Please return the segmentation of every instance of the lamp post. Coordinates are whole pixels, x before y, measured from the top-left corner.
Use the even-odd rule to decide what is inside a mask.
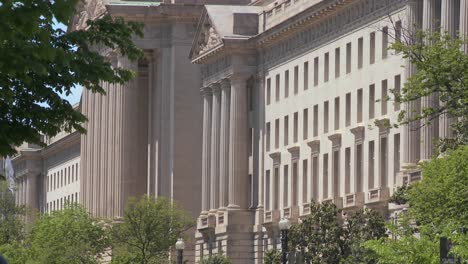
[[[182,238],[179,238],[175,245],[177,252],[177,264],[182,264],[183,262],[183,251],[185,247],[185,244]]]
[[[291,222],[286,218],[282,218],[279,223],[279,228],[281,232],[281,245],[282,251],[281,262],[282,264],[286,264],[287,263],[288,245],[288,232],[290,228],[291,224]]]

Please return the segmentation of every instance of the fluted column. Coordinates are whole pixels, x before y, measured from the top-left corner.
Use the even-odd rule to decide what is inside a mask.
[[[220,143],[220,111],[221,97],[220,84],[213,84],[212,89],[213,98],[212,105],[211,144],[211,182],[210,180],[211,188],[210,207],[210,211],[214,212],[218,208],[219,200],[219,179]]]
[[[220,153],[219,157],[220,161],[219,170],[219,204],[220,208],[225,208],[228,204],[228,196],[229,154],[230,114],[230,82],[227,78],[221,82],[221,105],[220,128]]]
[[[467,37],[468,39],[468,0],[460,0],[460,35],[466,39]],[[463,45],[463,49],[465,53],[468,53],[468,43],[466,43]]]
[[[246,85],[246,76],[240,75],[231,77],[230,131],[229,172],[229,202],[228,209],[244,209],[248,207],[247,194],[242,192],[247,191],[248,181],[248,169],[247,165],[248,159],[247,147],[248,129],[247,92]]]
[[[452,36],[456,35],[455,34],[454,16],[455,0],[443,0],[441,7],[441,29],[442,33],[447,33]],[[439,134],[440,138],[451,138],[450,125],[451,125],[450,118],[447,114],[442,114],[439,118]]]
[[[420,137],[418,129],[417,131],[418,122],[414,121],[409,123],[410,124],[405,125],[403,132],[403,139],[405,150],[403,153],[403,160],[404,166],[407,166],[416,163],[419,157],[419,143]],[[409,0],[407,4],[407,15],[408,41],[414,41],[414,35],[418,28],[419,2],[418,0]],[[415,100],[404,104],[404,109],[409,120],[417,115],[418,115],[419,107],[419,100]],[[405,68],[406,72],[406,77],[407,79],[411,77],[415,71],[415,67],[412,64],[409,59],[407,59]]]
[[[211,126],[212,104],[212,96],[211,89],[207,87],[202,88],[203,103],[203,135],[202,158],[202,214],[206,214],[209,209],[210,191],[210,164],[211,158],[210,154],[211,148]]]
[[[433,154],[434,146],[434,141],[438,135],[438,119],[433,120],[426,119],[422,120],[424,125],[421,130],[421,160],[427,160],[431,158]],[[436,4],[435,0],[423,0],[423,16],[422,27],[425,32],[434,32],[435,28],[435,17]],[[421,99],[421,109],[430,108],[436,108],[438,104],[437,95],[433,94],[432,95],[426,96]],[[425,39],[427,45],[431,44],[429,38]]]

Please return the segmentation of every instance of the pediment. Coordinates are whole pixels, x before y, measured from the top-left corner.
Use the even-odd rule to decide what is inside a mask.
[[[193,44],[190,56],[192,59],[208,53],[213,50],[219,47],[223,44],[222,36],[218,32],[215,26],[205,10],[199,23]]]
[[[75,14],[72,19],[70,23],[69,27],[71,31],[76,30],[82,30],[87,28],[87,21],[96,19],[102,16],[106,12],[105,1],[103,0],[80,0],[77,5],[75,12]]]

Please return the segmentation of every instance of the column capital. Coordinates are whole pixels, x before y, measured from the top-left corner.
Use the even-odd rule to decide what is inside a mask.
[[[220,85],[221,85],[221,89],[229,89],[231,85],[231,82],[229,78],[224,78],[226,79],[221,80]]]
[[[234,74],[229,77],[231,83],[231,87],[234,82],[244,82],[252,76],[252,74],[246,73],[236,73],[238,74]]]
[[[211,88],[213,96],[214,95],[219,95],[221,91],[221,83],[214,83],[210,86]]]
[[[210,87],[202,87],[200,90],[201,94],[204,96],[212,96],[212,88]]]

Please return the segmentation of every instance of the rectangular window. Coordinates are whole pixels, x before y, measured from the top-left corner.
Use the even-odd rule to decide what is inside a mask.
[[[370,35],[370,64],[374,64],[375,62],[375,32],[372,32]]]
[[[289,142],[288,143],[289,131],[289,118],[290,117],[286,116],[284,118],[284,146],[287,146]]]
[[[356,178],[355,182],[356,186],[356,192],[362,192],[363,190],[363,146],[362,144],[358,144],[357,146],[356,144],[356,154],[355,161],[356,171],[355,169]]]
[[[299,87],[298,89],[299,77],[299,66],[295,66],[294,71],[294,93],[295,95],[298,94],[298,91]]]
[[[358,69],[361,69],[363,66],[363,39],[362,37],[358,39]]]
[[[334,123],[334,129],[337,130],[340,128],[340,98],[338,97],[336,97],[334,101],[335,108],[334,110],[335,114]]]
[[[284,97],[287,98],[288,98],[289,94],[289,70],[286,70],[285,73],[284,92]]]
[[[346,48],[346,74],[350,73],[351,72],[352,54],[352,48],[351,43],[347,43]]]
[[[270,105],[271,101],[271,80],[269,77],[267,80],[267,86],[266,97],[267,105]]]
[[[319,169],[318,156],[313,156],[312,159],[312,196],[315,201],[318,201],[319,198],[318,193],[318,186],[319,178],[318,180],[319,174]]]
[[[388,27],[383,27],[382,32],[382,59],[386,59],[388,55]]]
[[[398,172],[400,172],[400,134],[395,134],[394,137],[394,167],[395,177]]]
[[[294,119],[293,122],[293,143],[297,143],[298,141],[298,112],[295,112],[293,118]]]
[[[324,58],[324,82],[328,82],[329,80],[329,53],[327,53],[329,52],[325,53]]]
[[[340,151],[338,150],[334,150],[336,151],[333,151],[333,191],[333,197],[340,197]]]
[[[292,206],[297,206],[298,204],[298,164],[297,162],[293,162],[292,167]]]
[[[271,192],[270,187],[271,183],[270,174],[270,170],[267,170],[265,176],[265,208],[266,211],[270,211],[270,194]]]
[[[396,75],[394,78],[394,98],[395,96],[394,105],[394,109],[395,111],[399,111],[400,109],[400,105],[398,97],[400,95],[401,89],[401,77],[400,75]]]
[[[323,199],[327,199],[329,198],[328,191],[328,165],[329,167],[328,160],[328,154],[324,154],[323,157]]]
[[[357,123],[361,123],[363,120],[363,89],[358,89],[357,94]]]
[[[351,93],[347,93],[346,96],[346,114],[345,112],[346,119],[345,124],[346,122],[346,126],[350,126],[351,124],[351,110],[352,112],[351,105]]]
[[[79,171],[78,167],[78,163],[77,163],[75,168],[76,170],[76,175],[75,173],[76,177],[76,179],[77,181],[79,176],[78,169]]]
[[[280,98],[280,76],[278,73],[276,76],[276,82],[275,97],[275,101],[278,102]]]
[[[288,207],[289,204],[288,203],[289,185],[289,178],[288,172],[289,170],[288,165],[284,165],[283,178],[283,208]]]
[[[387,177],[388,169],[388,152],[387,148],[388,144],[387,141],[387,137],[382,137],[380,140],[380,163],[379,161],[380,167],[380,187],[382,188],[387,186],[388,182],[388,175]]]
[[[395,22],[395,41],[397,42],[401,42],[402,36],[402,22],[399,20]]]
[[[375,85],[373,84],[369,86],[369,119],[373,119],[375,116]]]
[[[309,201],[307,195],[308,191],[307,187],[308,189],[308,161],[306,158],[302,163],[302,202],[304,203],[308,203]]]
[[[303,140],[306,140],[308,137],[308,110],[307,108],[303,110]]]
[[[369,189],[373,189],[375,185],[374,186],[375,168],[375,146],[374,141],[370,141],[369,144],[369,149],[368,154],[369,152],[368,161],[368,187]]]
[[[318,105],[314,105],[313,116],[313,120],[314,124],[313,129],[313,136],[316,137],[318,136],[318,129],[319,131],[318,123],[319,125],[318,116],[319,116],[318,109]]]
[[[325,102],[324,103],[324,133],[328,133],[329,127],[329,102],[327,101]]]
[[[271,125],[269,121],[266,125],[266,151],[270,151],[271,131]]]
[[[381,90],[381,115],[386,115],[387,113],[388,92],[388,84],[387,80],[383,80],[381,84],[382,85]]]
[[[335,78],[338,78],[340,75],[340,48],[336,48],[335,51]]]
[[[345,149],[345,189],[345,194],[349,194],[350,192],[350,188],[351,182],[350,184],[351,176],[351,147],[350,149],[349,147]]]
[[[314,86],[317,86],[319,81],[319,59],[317,56],[314,60]]]
[[[309,75],[309,64],[310,63],[306,62],[304,64],[304,78],[303,80],[304,90],[307,90],[308,89],[309,77],[308,79]]]
[[[274,170],[274,191],[273,208],[274,210],[278,210],[279,208],[279,198],[280,200],[279,193],[279,167],[275,167]]]
[[[281,120],[277,119],[275,121],[275,149],[278,149],[279,147],[279,128],[280,126],[279,121]]]

